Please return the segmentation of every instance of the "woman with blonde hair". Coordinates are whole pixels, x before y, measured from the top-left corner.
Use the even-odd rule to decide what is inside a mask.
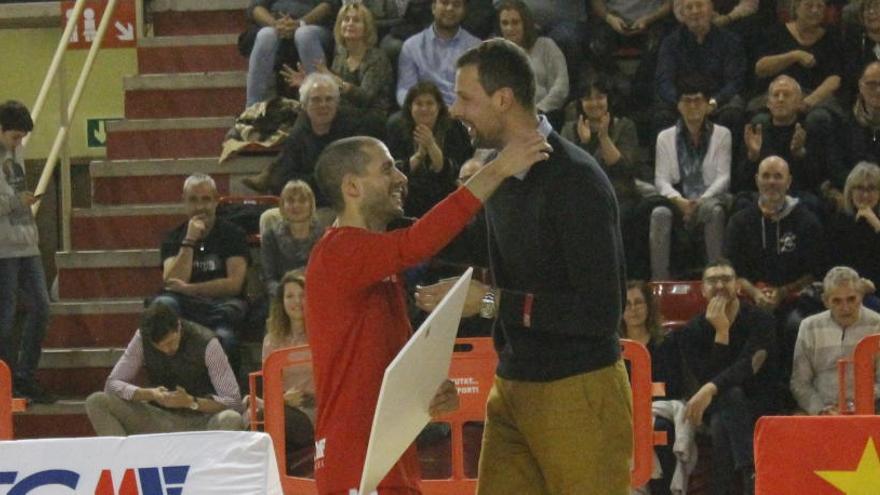
[[[332,75],[339,86],[342,104],[346,106],[369,111],[377,117],[385,117],[391,107],[391,93],[394,86],[392,66],[387,56],[377,45],[377,31],[374,18],[369,9],[359,2],[344,4],[339,10],[334,28],[335,52],[332,64],[329,69],[320,63],[317,70]],[[282,74],[291,87],[300,87],[306,74],[301,67],[295,70],[285,65]]]
[[[852,169],[846,180],[843,194],[844,200],[844,210],[831,218],[827,228],[830,266],[848,266],[856,270],[862,277],[872,281],[875,285],[880,284],[880,232],[880,168],[876,163],[860,162]]]
[[[286,273],[281,279],[277,293],[271,299],[269,314],[266,324],[267,332],[264,338],[262,348],[262,358],[264,362],[271,353],[283,348],[307,345],[307,334],[304,321],[305,281],[301,270],[294,270]],[[289,454],[314,444],[315,394],[312,366],[301,366],[285,369],[283,377],[285,410],[286,446],[289,460],[293,460]]]
[[[316,213],[315,194],[306,182],[299,180],[288,181],[280,193],[281,204],[277,210],[268,210],[261,219],[261,255],[263,279],[270,297],[274,296],[278,289],[280,280],[288,271],[302,268],[306,265],[312,247],[323,234],[323,228],[317,220]],[[274,214],[275,220],[270,219]]]

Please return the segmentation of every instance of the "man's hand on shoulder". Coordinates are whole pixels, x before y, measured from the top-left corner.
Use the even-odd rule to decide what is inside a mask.
[[[510,177],[523,172],[527,170],[536,163],[548,159],[553,149],[542,134],[535,130],[512,139],[500,152],[496,158],[489,164],[504,177]]]
[[[424,286],[417,286],[415,294],[416,305],[424,311],[429,313],[433,311],[453,286],[459,277],[451,277],[442,280],[435,284]],[[477,315],[481,309],[482,300],[490,290],[489,286],[478,281],[472,279],[469,286],[462,314],[462,317],[469,317]]]

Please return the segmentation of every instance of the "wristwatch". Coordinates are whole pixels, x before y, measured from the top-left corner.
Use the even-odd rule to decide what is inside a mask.
[[[189,406],[189,410],[190,409],[194,411],[198,411],[199,410],[199,406],[198,399],[195,397],[193,397],[193,401],[192,402]]]
[[[481,318],[490,319],[495,319],[497,312],[495,292],[492,288],[482,297],[481,302],[480,311],[479,313]]]

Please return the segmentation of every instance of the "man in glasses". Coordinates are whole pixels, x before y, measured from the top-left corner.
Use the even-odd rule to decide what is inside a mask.
[[[705,312],[693,318],[682,330],[671,335],[680,352],[681,362],[681,382],[688,398],[685,417],[695,426],[705,424],[710,431],[713,446],[712,467],[712,493],[719,494],[730,493],[735,474],[741,478],[745,493],[754,494],[754,470],[753,441],[754,421],[760,411],[769,381],[767,376],[773,365],[768,357],[772,356],[774,320],[770,314],[737,298],[737,274],[729,261],[721,259],[704,268],[702,279],[702,292],[708,303]]]

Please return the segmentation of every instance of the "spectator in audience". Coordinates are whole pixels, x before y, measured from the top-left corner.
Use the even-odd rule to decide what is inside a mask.
[[[777,322],[777,347],[780,353],[781,379],[786,382],[790,372],[789,366],[799,323],[804,315],[798,308],[798,293],[814,281],[824,268],[822,227],[816,216],[798,200],[787,195],[791,182],[788,164],[781,158],[772,156],[762,160],[755,178],[759,194],[758,200],[732,216],[725,235],[725,252],[739,275],[740,288],[760,307],[775,314]]]
[[[863,277],[869,280],[876,286],[880,286],[880,264],[877,259],[880,254],[880,181],[880,167],[873,163],[861,162],[854,167],[847,179],[844,191],[844,211],[833,215],[828,224],[828,245],[834,248],[829,250],[830,264],[848,266],[854,269]]]
[[[658,194],[655,187],[638,179],[651,175],[649,171],[640,170],[641,165],[636,158],[638,151],[638,139],[635,124],[629,118],[613,115],[609,104],[610,85],[606,77],[600,76],[585,81],[579,99],[576,103],[576,119],[563,125],[561,135],[584,149],[594,156],[608,176],[615,190],[620,212],[620,221],[626,259],[628,277],[650,278],[648,227],[653,206],[661,203],[671,207],[671,203]]]
[[[692,75],[680,79],[678,109],[681,117],[675,125],[662,131],[657,137],[655,172],[655,184],[661,194],[672,202],[674,209],[663,205],[653,207],[650,222],[651,266],[654,280],[669,280],[673,219],[675,213],[682,218],[689,234],[701,226],[706,257],[712,263],[721,256],[730,178],[731,146],[731,132],[725,127],[711,122],[708,117],[712,110],[709,85],[703,77]]]
[[[823,184],[822,190],[826,198],[835,206],[837,211],[842,211],[844,206],[844,198],[842,192],[846,180],[853,166],[862,161],[876,163],[880,162],[880,61],[869,63],[864,69],[859,80],[859,94],[843,129],[844,134],[840,137],[845,146],[846,152],[846,158],[829,172],[830,176],[828,182]]]
[[[341,98],[340,105],[373,111],[375,117],[384,119],[391,107],[391,97],[393,81],[393,69],[384,51],[377,47],[377,35],[376,26],[372,13],[361,3],[347,3],[340,8],[334,28],[335,52],[331,69],[322,64],[317,65],[317,71],[332,75],[339,87]],[[301,65],[295,70],[286,64],[282,70],[282,75],[291,87],[300,87],[307,76]]]
[[[737,273],[727,260],[720,260],[707,266],[703,272],[702,291],[708,303],[706,311],[692,319],[679,331],[669,334],[680,351],[682,382],[687,399],[686,414],[689,422],[696,427],[703,424],[708,426],[712,441],[711,494],[729,494],[734,484],[734,475],[740,475],[745,494],[754,494],[753,430],[756,417],[766,411],[770,399],[767,375],[772,366],[774,323],[772,316],[761,309],[739,300],[736,295]]]
[[[847,26],[843,43],[845,59],[845,68],[841,91],[840,92],[841,100],[847,108],[854,103],[858,93],[859,80],[865,66],[872,62],[880,61],[880,0],[862,0],[858,5],[858,25]]]
[[[598,71],[608,74],[616,74],[620,73],[615,57],[616,53],[622,46],[635,47],[641,51],[640,61],[634,75],[630,80],[631,86],[628,96],[635,101],[633,107],[651,104],[652,85],[657,63],[657,54],[662,40],[675,26],[674,20],[670,13],[672,9],[672,0],[589,0],[593,15],[590,25],[590,34],[589,49],[592,62]]]
[[[656,106],[654,116],[655,129],[661,130],[673,124],[677,118],[676,107],[679,101],[679,94],[676,90],[677,81],[685,74],[700,74],[708,80],[708,88],[704,94],[709,104],[708,112],[713,120],[738,134],[744,122],[744,101],[742,97],[747,73],[746,59],[741,41],[737,35],[713,24],[714,11],[711,0],[683,0],[682,5],[683,24],[663,40],[659,50],[656,77]]]
[[[799,84],[789,76],[780,75],[769,86],[767,104],[770,115],[767,119],[758,117],[745,128],[746,161],[735,173],[736,191],[755,191],[755,178],[759,162],[770,156],[778,156],[788,162],[792,180],[790,194],[802,201],[817,214],[821,211],[819,200],[819,189],[827,174],[826,162],[840,160],[839,145],[833,137],[806,133],[800,111],[803,95]],[[749,194],[746,203],[753,202],[753,194]]]
[[[276,294],[281,278],[291,270],[304,268],[307,263],[312,247],[323,234],[324,228],[317,222],[315,197],[311,188],[305,181],[293,180],[287,183],[280,193],[280,220],[269,223],[261,233],[261,254],[263,277],[270,298]]]
[[[455,62],[462,53],[478,44],[480,40],[461,27],[461,23],[465,16],[467,0],[432,0],[431,9],[433,16],[433,23],[421,32],[414,35],[404,42],[399,58],[396,97],[398,104],[402,106],[409,89],[419,81],[430,81],[438,87],[446,104],[451,105],[454,99]]]
[[[279,290],[273,293],[269,316],[266,322],[266,333],[262,346],[262,360],[264,363],[269,355],[280,349],[308,344],[303,309],[305,298],[305,280],[300,270],[286,272],[281,279]],[[297,366],[284,369],[283,375],[286,448],[289,460],[292,453],[307,447],[314,445],[314,426],[316,409],[314,380],[311,366]],[[262,401],[259,400],[258,409],[262,409]]]
[[[408,91],[402,110],[400,119],[389,120],[387,134],[387,145],[393,157],[400,162],[401,169],[408,178],[408,191],[405,199],[404,210],[406,216],[420,217],[457,187],[455,183],[460,166],[474,153],[467,132],[459,121],[452,119],[437,87],[431,82],[424,81],[416,84]]]
[[[569,82],[568,71],[564,55],[552,39],[538,35],[537,28],[532,13],[523,0],[502,0],[497,6],[499,31],[504,38],[520,46],[528,55],[530,64],[535,74],[536,89],[535,94],[535,102],[538,112],[546,114],[551,121],[558,124],[562,119],[562,109],[569,94]]]
[[[808,135],[825,136],[832,134],[835,116],[843,116],[842,107],[834,95],[840,87],[843,71],[842,48],[836,28],[823,26],[826,4],[825,0],[792,0],[791,5],[792,20],[773,29],[767,38],[763,56],[755,64],[755,73],[759,79],[758,84],[763,87],[762,81],[783,74],[791,77],[799,83],[805,95],[800,103],[805,114],[804,127]],[[757,110],[764,106],[763,97],[757,97],[750,102],[749,110]]]
[[[644,281],[632,280],[627,282],[626,303],[621,324],[621,337],[633,340],[645,346],[649,351],[651,358],[651,381],[665,384],[667,399],[678,398],[677,384],[672,380],[671,370],[677,357],[667,343],[661,323],[659,308],[653,298],[650,287]],[[676,464],[676,458],[672,448],[675,437],[675,423],[666,418],[654,415],[654,430],[666,432],[668,441],[665,446],[655,446],[654,450],[660,463],[662,478],[649,480],[650,495],[666,495],[671,494],[670,488]]]
[[[839,359],[852,357],[854,348],[862,338],[876,333],[880,327],[880,314],[861,305],[865,291],[863,281],[854,269],[844,266],[837,266],[829,270],[823,281],[823,301],[827,310],[804,319],[801,323],[794,351],[793,370],[790,383],[791,389],[800,409],[811,415],[841,414],[838,408],[839,379],[837,363]],[[847,374],[846,396],[849,401],[853,400],[852,375]],[[875,397],[880,396],[880,369],[877,370],[875,384]]]
[[[363,133],[370,135],[382,135],[381,131],[376,127],[377,123],[374,119],[366,118],[353,110],[339,107],[340,97],[339,86],[332,75],[318,72],[306,77],[300,89],[300,96],[304,110],[298,118],[290,134],[285,141],[284,148],[279,158],[273,162],[257,175],[244,178],[242,182],[248,187],[258,192],[268,192],[279,194],[284,185],[290,180],[298,179],[307,182],[315,193],[317,208],[326,208],[329,204],[325,197],[317,190],[313,173],[320,152],[330,143],[338,139]]]
[[[28,108],[18,101],[7,101],[0,104],[0,359],[10,367],[13,373],[13,396],[26,397],[38,403],[52,403],[55,399],[36,382],[35,375],[41,353],[42,341],[49,323],[49,299],[39,246],[38,229],[30,207],[39,200],[27,188],[23,152],[21,141],[34,127]],[[20,351],[13,346],[13,332],[19,305],[26,311],[21,324]]]
[[[272,97],[274,93],[276,57],[283,40],[293,39],[299,59],[308,73],[315,71],[320,63],[326,65],[326,54],[329,50],[332,36],[330,24],[338,7],[337,0],[253,0],[248,13],[251,20],[262,27],[257,33],[249,59],[246,105],[249,106]]]
[[[242,294],[249,257],[249,252],[244,231],[234,224],[215,216],[219,197],[214,180],[209,176],[197,173],[187,177],[183,187],[183,200],[188,220],[167,234],[161,245],[160,254],[162,261],[164,289],[153,301],[170,307],[182,318],[212,329],[216,334],[234,369],[238,370],[239,358],[236,325],[243,320],[247,306]]]
[[[96,433],[100,436],[123,436],[138,434],[209,430],[242,430],[240,392],[233,372],[221,346],[211,331],[197,324],[180,318],[172,307],[155,301],[143,312],[140,327],[106,380],[104,391],[92,393],[86,401],[86,411]],[[147,387],[141,387],[134,384],[142,371],[146,379]]]
[[[574,81],[586,66],[587,57],[585,48],[588,41],[587,32],[587,2],[583,0],[523,0],[531,12],[540,35],[548,37],[560,48],[565,56],[570,81]],[[499,2],[495,1],[497,8]]]

